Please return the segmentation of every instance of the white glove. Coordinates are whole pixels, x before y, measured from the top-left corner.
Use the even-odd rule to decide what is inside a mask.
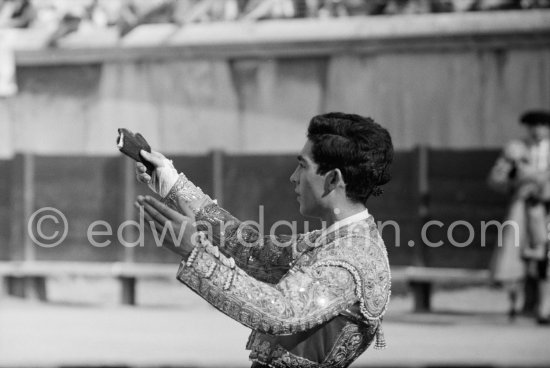
[[[143,150],[140,152],[142,157],[153,164],[156,167],[151,176],[150,176],[144,172],[145,164],[137,163],[136,173],[139,181],[148,184],[149,188],[163,198],[167,196],[171,189],[178,180],[179,175],[176,169],[174,168],[172,160],[168,159],[159,153],[154,151],[150,153]]]

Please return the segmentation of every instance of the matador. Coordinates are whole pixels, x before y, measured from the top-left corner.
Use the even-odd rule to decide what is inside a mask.
[[[166,246],[183,257],[176,278],[223,313],[253,330],[247,343],[253,368],[268,367],[347,367],[374,342],[375,348],[383,348],[385,343],[381,322],[388,306],[391,284],[389,263],[386,249],[375,222],[366,205],[370,196],[381,194],[381,186],[390,180],[389,168],[393,158],[393,146],[388,131],[370,118],[352,114],[330,113],[313,117],[309,125],[306,142],[298,158],[297,168],[289,178],[295,189],[301,215],[322,220],[328,226],[307,233],[286,235],[264,234],[255,227],[240,221],[221,207],[182,173],[178,173],[170,161],[158,152],[141,152],[142,157],[154,165],[155,169],[150,176],[142,163],[135,164],[138,181],[148,183],[162,198],[162,202],[148,196],[139,196],[136,204],[142,211],[147,221],[162,230],[167,224],[186,235]]]

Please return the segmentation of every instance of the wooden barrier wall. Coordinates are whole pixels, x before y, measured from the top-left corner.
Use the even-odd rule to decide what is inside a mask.
[[[1,161],[0,165],[9,175],[3,175],[0,181],[2,201],[0,207],[0,260],[53,260],[103,262],[112,261],[139,262],[174,262],[178,259],[168,251],[156,249],[152,236],[145,230],[143,242],[135,246],[126,246],[119,241],[117,230],[125,221],[138,219],[133,205],[136,195],[150,193],[147,187],[135,182],[132,162],[124,157],[40,156],[28,155],[17,155],[12,161]],[[368,206],[375,219],[383,224],[382,235],[386,243],[392,264],[480,268],[487,268],[496,242],[496,228],[489,229],[486,247],[481,247],[480,221],[501,220],[505,212],[506,198],[489,190],[486,185],[486,175],[497,156],[497,151],[455,151],[418,148],[413,150],[397,152],[392,170],[393,178],[382,196],[372,198]],[[239,155],[225,154],[218,151],[207,155],[195,156],[175,156],[173,160],[176,167],[184,171],[197,184],[241,220],[253,220],[262,224],[266,234],[277,220],[296,221],[298,231],[303,231],[305,219],[298,213],[298,205],[289,178],[296,165],[296,157],[292,155]],[[45,207],[53,207],[65,215],[69,226],[66,239],[56,247],[42,247],[33,242],[27,231],[28,220],[33,213]],[[451,223],[458,220],[471,222],[475,230],[473,241],[466,247],[453,247],[445,234]],[[88,227],[97,220],[106,221],[112,229],[112,235],[97,235],[93,238],[96,243],[111,242],[105,246],[94,246],[87,237]],[[421,241],[422,226],[429,220],[441,220],[441,226],[429,226],[427,236],[430,242],[444,242],[441,247],[429,247]],[[123,233],[123,241],[131,243],[138,239],[139,231],[130,225]],[[463,242],[469,236],[464,227],[458,226],[452,234],[454,241]],[[60,228],[51,220],[44,220],[42,228],[44,234],[50,235]],[[290,228],[283,226],[277,229],[277,233],[290,233]],[[308,229],[320,228],[320,222],[313,220]]]
[[[436,225],[428,227],[427,236],[429,241],[433,243],[442,242],[440,247],[422,247],[422,258],[425,264],[433,266],[444,266],[475,268],[487,268],[497,240],[497,231],[493,226],[486,231],[486,246],[482,242],[482,221],[502,220],[504,215],[505,196],[492,190],[486,185],[487,173],[497,159],[498,151],[473,150],[467,151],[435,150],[428,150],[427,194],[427,211],[424,222],[435,220],[442,222],[442,226]],[[465,223],[459,225],[458,221],[467,221],[471,226],[470,230]],[[450,241],[451,237],[455,242],[454,246]],[[470,243],[467,238],[474,236]],[[457,225],[450,229],[452,223]],[[470,244],[464,246],[459,244]]]
[[[12,207],[12,179],[13,171],[12,173],[13,160],[0,160],[0,169],[3,174],[0,177],[0,260],[10,259],[9,246],[10,242],[12,215],[11,209]]]

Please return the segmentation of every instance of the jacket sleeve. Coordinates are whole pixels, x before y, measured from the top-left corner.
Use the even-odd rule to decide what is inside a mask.
[[[319,232],[317,231],[291,236],[280,235],[276,236],[263,236],[254,225],[246,221],[242,222],[220,206],[181,173],[178,179],[164,200],[169,207],[179,210],[178,201],[183,200],[195,212],[197,230],[207,233],[213,244],[219,247],[219,251],[226,256],[233,258],[237,266],[254,278],[264,282],[275,284],[287,273],[294,259],[304,250],[313,244]]]
[[[315,262],[310,266],[292,269],[276,286],[262,282],[250,276],[237,266],[232,259],[226,257],[201,234],[202,238],[190,257],[180,265],[177,278],[215,307],[230,317],[250,328],[266,333],[277,335],[291,334],[310,329],[329,320],[359,301],[357,294],[358,289],[351,271],[330,262]]]

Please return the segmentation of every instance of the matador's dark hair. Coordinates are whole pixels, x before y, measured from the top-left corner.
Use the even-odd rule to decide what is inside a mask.
[[[393,158],[393,147],[391,137],[388,131],[370,118],[357,115],[334,112],[315,116],[311,119],[308,129],[307,137],[312,143],[312,155],[314,160],[318,165],[318,173],[323,174],[334,169],[340,169],[346,186],[346,196],[352,200],[365,204],[370,195],[378,195],[382,192],[379,187],[390,181],[391,177],[389,171]]]

